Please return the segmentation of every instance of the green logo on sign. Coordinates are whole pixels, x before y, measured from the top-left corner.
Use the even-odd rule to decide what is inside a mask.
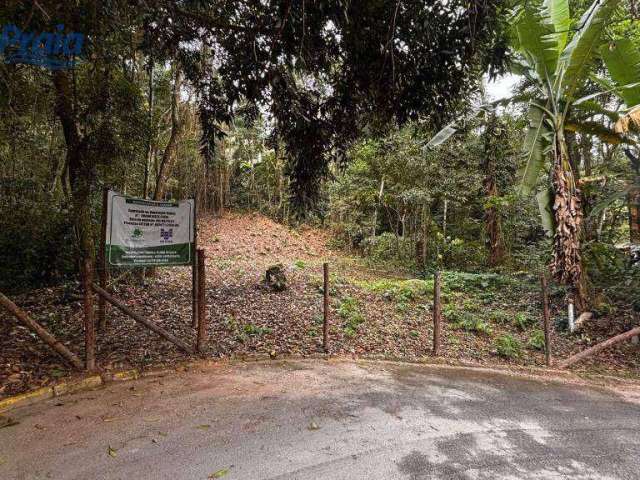
[[[138,228],[136,228],[132,233],[132,235],[131,235],[133,239],[138,240],[142,239],[144,235],[142,230]]]

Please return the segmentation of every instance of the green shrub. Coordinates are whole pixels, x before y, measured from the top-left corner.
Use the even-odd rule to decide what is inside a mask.
[[[344,297],[338,306],[337,312],[340,317],[345,320],[343,327],[345,336],[350,337],[354,337],[356,334],[360,325],[364,322],[364,318],[359,309],[359,303],[354,297]]]
[[[545,348],[545,341],[544,332],[541,330],[534,330],[529,338],[528,345],[534,349],[543,351]]]
[[[298,269],[303,269],[306,267],[306,263],[302,260],[297,260],[294,262],[294,266]]]
[[[473,300],[471,299],[465,299],[463,302],[462,307],[464,310],[469,311],[475,312],[480,310],[482,307]]]
[[[443,291],[450,292],[459,292],[474,293],[480,296],[484,296],[493,300],[495,294],[494,291],[498,291],[506,287],[513,286],[514,283],[512,279],[506,276],[493,273],[473,273],[453,271],[447,271],[443,273],[442,285]]]
[[[353,313],[358,311],[359,307],[358,301],[355,298],[348,296],[343,297],[338,305],[337,310],[338,315],[344,319],[346,319]]]
[[[364,289],[381,295],[388,299],[401,302],[416,301],[419,297],[429,297],[433,288],[429,289],[428,282],[419,279],[401,280],[382,279],[377,281],[364,281],[358,282],[359,286]]]
[[[510,335],[503,335],[497,339],[495,344],[497,353],[499,356],[510,359],[519,357],[521,354],[522,346],[519,340],[514,337]]]
[[[414,242],[410,239],[397,236],[389,232],[385,232],[378,236],[365,238],[361,243],[365,256],[378,263],[386,263],[390,262],[410,267],[415,264],[415,257]]]
[[[266,327],[262,327],[256,326],[252,324],[249,324],[244,326],[243,330],[245,334],[253,336],[257,336],[265,334],[269,334],[273,332],[272,328]]]
[[[407,311],[409,307],[410,306],[406,303],[404,302],[400,302],[396,304],[396,311],[399,313],[403,313]]]
[[[524,312],[518,312],[514,317],[513,322],[515,326],[521,330],[525,330],[532,325],[535,324],[535,319],[526,313]]]
[[[486,291],[486,292],[479,293],[478,298],[482,304],[487,305],[488,305],[495,302],[496,300],[496,294],[493,292]]]
[[[24,289],[59,283],[75,273],[77,257],[76,244],[69,213],[64,205],[53,196],[38,191],[38,187],[28,183],[21,187],[18,203],[13,203],[13,195],[5,195],[0,182],[0,258],[0,290],[8,293]],[[33,198],[29,195],[22,193],[32,190]]]
[[[457,310],[453,316],[454,319],[453,324],[454,328],[458,329],[462,329],[466,331],[489,335],[492,333],[491,327],[479,316],[470,312]],[[450,322],[452,318],[450,314],[447,318]]]
[[[495,322],[496,323],[501,324],[505,324],[510,322],[512,316],[510,313],[503,310],[494,310],[489,313],[489,316],[490,320]]]

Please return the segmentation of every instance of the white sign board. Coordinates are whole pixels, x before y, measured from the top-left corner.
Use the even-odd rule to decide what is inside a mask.
[[[130,197],[109,190],[107,201],[106,257],[109,264],[117,266],[171,266],[192,264],[194,252],[194,213],[195,207],[194,200],[187,200],[176,202],[152,201]]]

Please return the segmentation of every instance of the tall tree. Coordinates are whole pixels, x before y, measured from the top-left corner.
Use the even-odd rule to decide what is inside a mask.
[[[180,107],[180,99],[182,80],[182,73],[179,65],[174,65],[174,79],[172,89],[171,104],[170,108],[171,128],[169,139],[162,155],[159,165],[153,199],[156,200],[161,200],[164,196],[167,181],[171,173],[173,166],[177,159],[178,145],[183,129],[184,120],[181,116]]]
[[[498,0],[437,0],[433,2],[386,0],[371,2],[344,2],[337,0],[322,2],[280,0],[271,2],[210,0],[177,2],[157,1],[153,26],[159,44],[182,51],[186,77],[199,91],[204,142],[214,142],[220,135],[220,124],[227,123],[242,100],[269,110],[280,139],[284,144],[293,202],[304,209],[312,208],[318,197],[320,178],[328,172],[327,165],[331,160],[341,161],[348,145],[365,129],[381,129],[390,123],[401,123],[425,114],[442,123],[453,110],[462,96],[471,91],[484,69],[498,70],[503,66],[506,47],[505,3]],[[192,44],[205,42],[213,58],[205,63]]]
[[[499,195],[496,176],[496,162],[502,136],[501,131],[502,126],[498,122],[495,112],[490,114],[486,127],[483,164],[484,178],[484,186],[486,199],[485,212],[485,227],[489,251],[489,266],[495,266],[499,265],[503,262],[505,253],[504,241],[502,233],[502,224],[500,214],[496,203],[499,199]]]

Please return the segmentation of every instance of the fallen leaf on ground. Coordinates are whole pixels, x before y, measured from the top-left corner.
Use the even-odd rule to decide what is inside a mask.
[[[209,424],[203,424],[199,425],[195,428],[202,429],[202,430],[209,429],[211,426]]]
[[[312,421],[309,426],[308,429],[311,430],[318,430],[320,428],[316,422]]]
[[[117,455],[115,448],[114,450],[109,444],[107,451],[108,455],[112,457],[116,457]]]
[[[0,415],[0,428],[8,427],[12,426],[17,425],[20,423],[11,417],[5,416]]]
[[[208,476],[209,479],[215,479],[220,478],[228,474],[229,473],[229,469],[227,468],[216,471]]]

